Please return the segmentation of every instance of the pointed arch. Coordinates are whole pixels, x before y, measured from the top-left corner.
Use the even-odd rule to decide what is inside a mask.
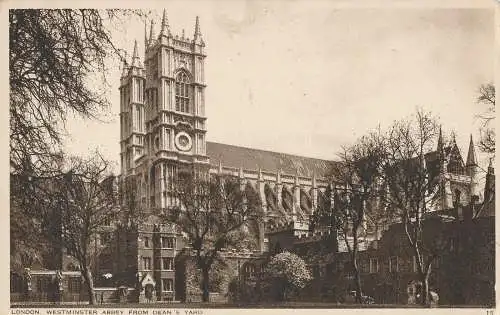
[[[303,212],[308,215],[312,213],[312,200],[309,193],[303,189],[300,189],[300,207]]]
[[[269,210],[273,211],[277,209],[278,207],[277,203],[278,199],[275,193],[268,183],[266,183],[264,187],[264,192],[268,209]]]
[[[260,200],[260,198],[259,194],[257,190],[252,184],[250,181],[247,181],[244,188],[244,192],[245,196],[247,199],[251,199]]]
[[[184,68],[180,67],[175,70],[174,71],[173,75],[176,80],[177,80],[178,75],[182,73],[183,74],[188,77],[187,78],[189,83],[193,82],[194,80],[193,76],[190,71]]]
[[[175,110],[180,112],[191,113],[191,99],[192,97],[191,76],[185,69],[181,69],[175,72]]]
[[[293,195],[287,186],[283,186],[282,191],[282,206],[285,212],[288,213],[292,213],[293,209]]]

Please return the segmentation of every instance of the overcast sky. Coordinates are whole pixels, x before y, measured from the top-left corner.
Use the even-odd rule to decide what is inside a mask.
[[[334,160],[341,144],[348,144],[379,124],[386,126],[394,120],[410,114],[419,106],[439,116],[446,132],[454,130],[465,159],[470,133],[477,139],[479,123],[474,116],[482,111],[475,101],[479,85],[494,81],[494,9],[380,8],[355,8],[336,5],[331,1],[266,1],[215,1],[164,1],[172,33],[180,35],[184,28],[187,37],[193,37],[195,17],[199,16],[207,55],[205,69],[206,87],[207,140],[230,144]],[[68,150],[81,155],[98,146],[110,160],[119,161],[119,64],[115,64],[108,76],[113,88],[110,94],[113,104],[107,123],[71,120],[68,125],[71,136],[67,142]],[[131,21],[113,33],[117,42],[131,54],[134,38],[138,41],[143,61],[144,25],[139,21]],[[161,9],[157,12],[156,35],[160,31]]]

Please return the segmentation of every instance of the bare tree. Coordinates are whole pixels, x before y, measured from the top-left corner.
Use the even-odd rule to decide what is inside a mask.
[[[209,276],[211,268],[219,256],[221,250],[235,248],[242,250],[250,247],[252,239],[252,231],[255,231],[258,222],[263,216],[260,199],[256,191],[249,187],[243,188],[237,178],[216,175],[206,176],[196,176],[190,173],[181,173],[175,187],[174,195],[179,205],[168,211],[164,217],[166,221],[175,223],[188,237],[195,259],[197,267],[201,269],[202,277],[202,300],[206,303],[209,299]]]
[[[384,160],[381,165],[384,170],[380,173],[384,186],[379,195],[383,200],[387,209],[393,217],[395,222],[399,222],[403,225],[406,237],[415,257],[418,277],[422,283],[422,304],[427,304],[429,300],[429,290],[428,281],[433,261],[437,258],[437,252],[426,253],[424,242],[425,238],[424,222],[428,214],[433,208],[443,188],[440,184],[440,176],[445,170],[439,169],[440,165],[427,165],[426,154],[433,149],[434,141],[438,136],[438,125],[436,119],[429,113],[418,110],[411,119],[397,121],[390,128],[386,136]],[[438,160],[443,157],[444,152],[438,152]]]
[[[479,144],[480,149],[484,152],[491,154],[495,154],[495,131],[492,126],[495,116],[495,87],[493,84],[489,83],[480,86],[477,99],[478,103],[486,106],[486,109],[479,117],[483,122],[480,129],[481,137]]]
[[[99,154],[89,159],[71,158],[68,162],[69,170],[54,182],[48,197],[47,209],[52,213],[45,213],[45,219],[51,222],[45,222],[47,226],[46,233],[48,233],[53,246],[58,246],[64,249],[66,253],[76,260],[86,284],[90,304],[95,304],[92,269],[95,265],[95,261],[99,254],[100,247],[96,243],[103,226],[116,219],[119,212],[117,190],[114,176],[109,175],[109,164]]]
[[[51,158],[57,154],[57,148],[62,139],[62,128],[68,114],[75,113],[87,118],[97,118],[99,111],[108,107],[109,103],[102,93],[90,87],[87,83],[90,73],[105,73],[105,58],[118,50],[113,45],[110,34],[104,26],[103,12],[95,10],[61,10],[11,9],[9,13],[10,124],[10,153],[11,171],[20,172],[28,163],[33,168],[40,171],[49,169]]]
[[[150,214],[141,204],[139,189],[136,176],[135,175],[120,179],[119,190],[120,214],[117,220],[117,224],[124,228],[136,229],[141,223],[145,221]]]
[[[11,214],[11,256],[13,264],[19,265],[22,256],[39,257],[40,242],[32,242],[29,238],[37,228],[32,221],[39,201],[35,195],[26,192],[36,193],[47,185],[47,181],[60,177],[60,162],[63,156],[61,146],[65,133],[65,122],[69,115],[78,115],[84,118],[98,118],[111,104],[100,87],[106,87],[106,62],[115,58],[123,58],[123,54],[113,42],[109,28],[128,20],[133,15],[146,16],[148,12],[136,10],[44,9],[10,9],[9,14],[9,69],[10,99],[9,107],[10,127],[10,173],[16,180],[10,191],[11,201],[15,206]]]
[[[360,274],[358,263],[358,255],[360,248],[360,243],[364,242],[369,233],[367,220],[374,221],[379,219],[379,210],[374,203],[377,194],[382,160],[384,152],[383,139],[379,130],[361,138],[353,145],[343,148],[343,152],[339,154],[340,160],[334,164],[331,170],[331,184],[326,193],[326,201],[320,205],[314,216],[315,226],[321,228],[327,226],[331,229],[331,234],[340,238],[347,248],[354,274],[354,279],[356,290],[356,301],[362,304],[362,290]]]

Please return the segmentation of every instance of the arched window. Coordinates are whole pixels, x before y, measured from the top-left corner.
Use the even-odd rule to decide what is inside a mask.
[[[176,78],[176,84],[175,97],[176,111],[185,112],[190,112],[190,90],[189,79],[188,75],[184,72],[180,72]]]

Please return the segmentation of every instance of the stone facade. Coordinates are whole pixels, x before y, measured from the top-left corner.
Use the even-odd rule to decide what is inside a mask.
[[[332,184],[326,178],[334,161],[330,161],[206,141],[207,127],[205,88],[205,46],[198,17],[195,21],[193,38],[171,34],[167,15],[164,11],[158,36],[153,21],[145,38],[144,57],[140,57],[136,40],[131,62],[124,62],[120,85],[120,150],[121,173],[119,181],[121,186],[132,185],[138,207],[150,214],[148,221],[139,227],[106,225],[96,240],[96,246],[103,247],[95,268],[96,285],[134,288],[133,294],[127,294],[127,299],[143,302],[194,300],[187,277],[193,269],[186,248],[189,242],[174,225],[161,225],[155,216],[156,212],[176,204],[172,192],[176,176],[184,170],[230,175],[239,179],[243,187],[250,186],[260,197],[266,217],[259,227],[257,252],[223,252],[231,277],[240,279],[245,274],[252,273],[251,261],[263,261],[269,254],[286,249],[301,252],[304,257],[314,257],[309,263],[316,278],[311,284],[310,292],[330,292],[313,295],[320,299],[336,295],[333,283],[342,291],[348,287],[341,245],[337,241],[336,235],[310,235],[308,221],[320,202],[324,201],[326,189]],[[465,164],[454,138],[447,145],[440,133],[436,150],[426,155],[427,163],[441,179],[442,197],[434,210],[439,211],[469,204],[473,195],[478,195],[478,168],[472,137]],[[380,252],[368,244],[376,244],[382,233],[376,222],[368,222],[368,230],[375,233],[366,236],[366,247],[361,257]],[[62,249],[57,264],[52,269],[73,270],[75,265]],[[220,300],[228,300],[229,282],[215,296]],[[389,279],[381,284],[385,289],[395,273],[388,272],[385,277]],[[108,272],[114,280],[109,283],[99,277]],[[406,298],[392,294],[386,294],[400,302]],[[107,299],[121,294],[115,293],[106,293]],[[241,272],[243,263],[250,270]],[[374,276],[368,274],[365,281]],[[318,252],[308,253],[312,248]],[[324,262],[317,264],[318,259]]]
[[[77,303],[83,301],[88,301],[88,295],[83,285],[80,272],[76,271],[44,270],[31,270],[27,268],[23,274],[11,273],[11,302],[22,302],[26,301],[35,302],[73,302]]]
[[[259,195],[266,215],[265,223],[261,224],[258,234],[260,253],[272,252],[280,249],[292,248],[309,234],[309,219],[330,184],[326,179],[328,171],[335,162],[210,142],[206,141],[205,91],[206,85],[204,73],[205,59],[205,46],[198,18],[196,18],[193,38],[189,39],[184,35],[172,35],[165,10],[158,37],[152,21],[149,33],[145,35],[144,65],[141,61],[136,41],[130,64],[124,62],[120,88],[121,155],[121,182],[134,181],[140,207],[153,213],[159,209],[166,209],[175,203],[171,193],[176,175],[186,169],[233,176],[240,179],[243,185],[252,187]],[[130,245],[116,273],[137,273],[139,280],[147,276],[158,300],[185,298],[185,294],[175,292],[184,288],[176,279],[183,277],[177,268],[185,270],[185,266],[175,264],[173,270],[163,270],[162,261],[172,259],[188,241],[172,230],[164,233],[151,228],[141,227],[137,231],[126,236]],[[441,179],[442,197],[435,210],[448,209],[455,203],[468,204],[471,195],[476,194],[478,168],[472,138],[466,164],[454,139],[446,146],[440,133],[436,150],[427,155],[428,165],[434,165]],[[155,247],[160,237],[175,237],[177,246],[174,250]],[[338,249],[336,243],[331,250],[335,253]],[[378,230],[374,238],[381,236]]]

